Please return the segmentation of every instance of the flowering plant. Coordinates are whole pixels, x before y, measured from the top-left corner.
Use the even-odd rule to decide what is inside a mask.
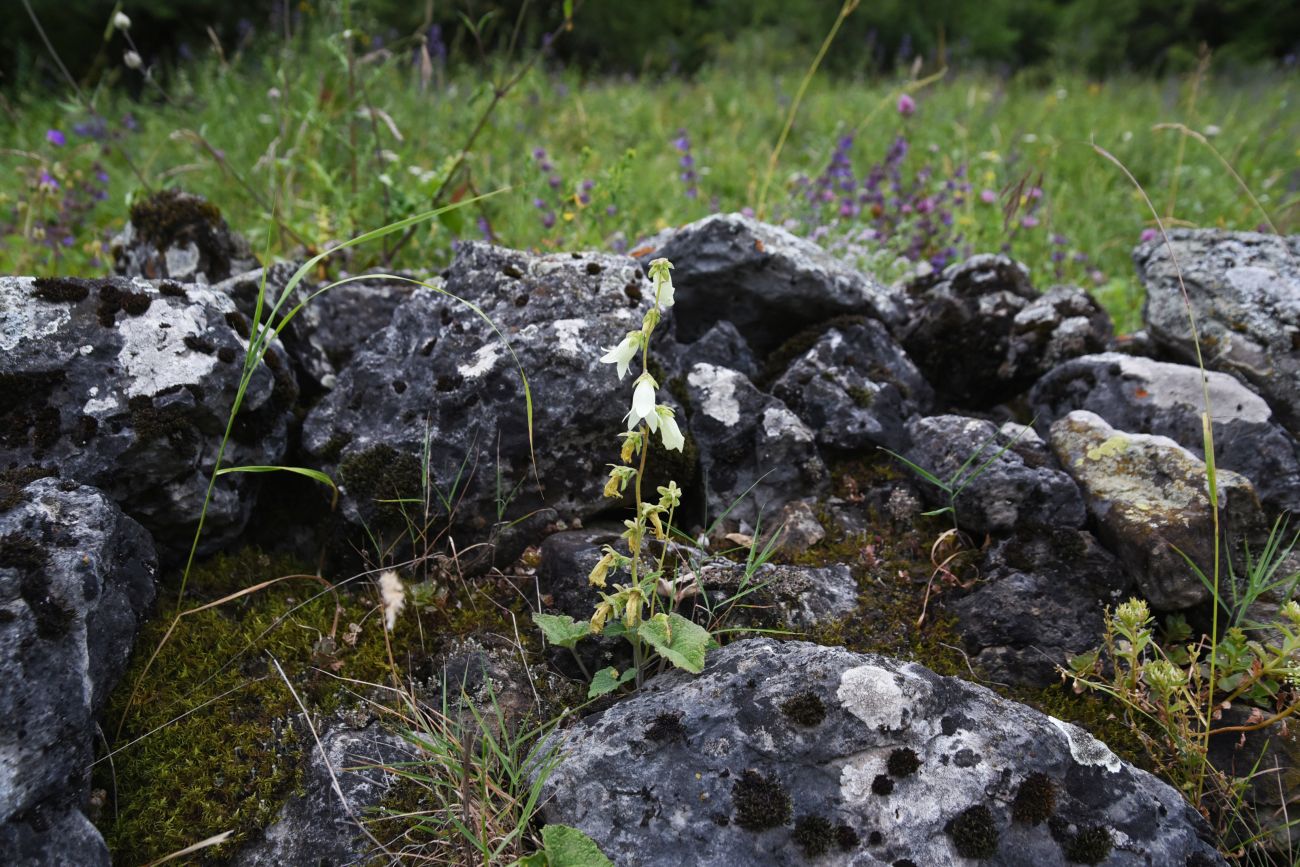
[[[650,341],[664,311],[675,304],[670,261],[661,258],[651,262],[649,273],[654,285],[654,299],[639,329],[628,332],[616,346],[605,349],[600,361],[614,365],[621,381],[639,354],[642,372],[635,378],[626,431],[621,432],[620,464],[612,464],[603,494],[608,497],[621,498],[630,486],[634,495],[634,516],[624,521],[627,554],[608,544],[589,576],[589,583],[600,591],[600,599],[590,620],[576,621],[567,615],[533,614],[533,618],[551,643],[571,649],[584,637],[601,634],[624,637],[632,644],[633,666],[622,672],[610,666],[592,676],[589,697],[605,694],[634,681],[639,685],[643,671],[654,655],[678,667],[698,674],[703,668],[705,653],[712,638],[707,629],[673,611],[660,610],[660,593],[675,599],[671,585],[664,580],[664,561],[674,512],[680,504],[681,491],[673,480],[657,488],[658,501],[644,499],[642,487],[651,439],[657,432],[665,449],[683,451],[685,441],[672,407],[657,402],[658,384],[648,370]],[[631,576],[627,583],[608,586],[610,574],[623,571]],[[657,561],[647,550],[652,539],[660,543]]]

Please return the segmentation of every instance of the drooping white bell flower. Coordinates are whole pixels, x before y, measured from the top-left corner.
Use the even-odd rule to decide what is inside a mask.
[[[644,373],[638,378],[634,391],[631,409],[627,417],[629,430],[634,429],[640,422],[644,420],[652,432],[658,429],[659,417],[656,411],[656,395],[657,383],[648,373]]]
[[[114,14],[112,22],[114,28],[120,31],[126,31],[130,29],[131,25],[131,19],[123,12],[119,11]]]
[[[666,450],[684,451],[684,437],[675,419],[675,413],[669,406],[661,405],[656,408],[656,413],[659,417],[661,434],[663,445]]]
[[[141,56],[135,50],[128,50],[123,57],[124,64],[129,68],[133,70],[140,70],[143,64]]]
[[[617,373],[620,380],[625,376],[632,360],[641,348],[642,331],[630,331],[617,346],[605,349],[605,354],[599,359],[603,363],[611,363],[616,364]]]

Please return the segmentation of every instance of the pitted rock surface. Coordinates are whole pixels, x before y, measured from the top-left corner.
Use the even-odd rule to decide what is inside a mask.
[[[623,430],[633,388],[631,377],[618,381],[613,365],[600,363],[601,348],[615,345],[628,331],[639,329],[652,287],[634,259],[603,254],[532,255],[475,243],[462,245],[446,277],[446,291],[477,305],[482,315],[438,293],[420,288],[397,307],[390,325],[370,339],[342,371],[335,386],[308,415],[303,430],[304,446],[344,487],[343,509],[349,518],[384,531],[407,532],[397,499],[423,503],[427,493],[434,522],[446,526],[446,508],[423,483],[426,460],[431,488],[455,493],[457,544],[484,540],[497,522],[507,523],[545,505],[555,509],[563,519],[586,518],[609,506],[600,495],[608,464],[618,457],[617,431]],[[533,438],[529,439],[528,412],[520,366],[528,380],[533,401]],[[653,460],[663,463],[679,456],[665,457],[656,435]],[[661,382],[660,402],[673,402]],[[663,325],[655,338],[670,339]],[[675,474],[684,488],[687,472]]]
[[[150,536],[99,490],[46,477],[29,483],[10,503],[0,505],[0,717],[6,722],[0,728],[0,848],[6,864],[108,865],[108,851],[99,834],[80,811],[87,799],[97,717],[127,663],[139,626],[154,602],[156,559]]]
[[[961,526],[977,533],[999,533],[1025,526],[1082,527],[1086,516],[1080,492],[1069,476],[1059,468],[1045,444],[1032,430],[1012,425],[1001,428],[988,421],[957,415],[943,415],[914,419],[909,426],[910,445],[903,456],[936,477],[962,489],[956,498],[956,518]],[[924,481],[919,488],[932,509],[949,506],[948,494]]]
[[[815,433],[820,446],[846,451],[870,449],[879,444],[898,451],[907,445],[907,419],[931,408],[935,394],[905,352],[878,321],[864,319],[831,328],[789,366],[772,387],[772,393],[786,403]]]
[[[1154,342],[1180,362],[1195,364],[1195,356],[1183,290],[1185,286],[1209,367],[1238,377],[1261,393],[1293,435],[1300,432],[1300,236],[1281,237],[1248,232],[1178,229],[1169,232],[1173,255],[1160,238],[1137,247],[1133,253],[1139,276],[1147,292],[1142,316]]]
[[[615,864],[648,867],[706,864],[730,867],[805,863],[795,830],[817,816],[832,839],[818,863],[839,865],[976,863],[958,855],[972,841],[951,830],[957,818],[973,809],[986,809],[995,847],[987,863],[1033,867],[1069,864],[1065,850],[1083,833],[1099,827],[1111,843],[1108,865],[1224,864],[1211,843],[1211,830],[1172,787],[1122,761],[1084,730],[1002,698],[982,687],[936,674],[916,664],[800,642],[750,639],[714,651],[700,677],[671,673],[655,679],[634,696],[557,734],[559,762],[544,784],[543,819],[580,827]],[[1013,820],[1010,809],[1025,779],[1041,773],[1055,792],[1055,809],[1038,824]],[[889,776],[890,755],[909,749],[918,763],[913,773]]]
[[[867,315],[891,325],[901,323],[907,310],[905,296],[848,267],[813,242],[796,236],[783,229],[737,214],[716,214],[680,228],[668,230],[643,244],[635,252],[644,263],[663,256],[674,263],[673,280],[678,289],[677,334],[679,341],[690,344],[720,319],[730,320],[760,356],[772,350],[804,328],[841,314]]]
[[[249,325],[230,298],[205,286],[136,280],[0,277],[0,468],[46,465],[64,477],[99,487],[148,529],[169,557],[188,552],[211,472],[241,378]],[[286,452],[288,421],[298,391],[284,351],[276,342],[253,373],[223,458],[223,466],[280,465]],[[247,521],[259,482],[255,475],[237,472],[218,479],[205,519],[205,551],[234,539]]]
[[[701,362],[687,373],[686,386],[690,408],[690,431],[696,438],[710,521],[730,509],[728,518],[754,526],[761,516],[770,522],[787,502],[822,493],[828,486],[828,473],[816,447],[814,431],[778,398],[759,391],[743,373]]]
[[[1062,465],[1080,486],[1102,542],[1119,558],[1146,597],[1156,609],[1175,610],[1190,607],[1208,599],[1211,594],[1188,566],[1185,556],[1208,572],[1213,556],[1213,526],[1205,463],[1168,437],[1127,433],[1115,429],[1094,413],[1077,409],[1053,423],[1051,430],[1051,445]],[[1220,468],[1217,475],[1222,525],[1231,538],[1251,538],[1263,524],[1261,509],[1252,485],[1244,476]]]
[[[1060,670],[1070,657],[1102,646],[1104,609],[1120,603],[1133,584],[1113,555],[1106,551],[1089,532],[1055,527],[1047,530],[1023,530],[992,545],[979,565],[980,582],[974,590],[944,606],[957,616],[957,629],[971,658],[991,680],[1006,684],[1045,687],[1060,681]]]
[[[1076,409],[1092,411],[1120,431],[1168,436],[1199,457],[1204,458],[1204,440],[1201,417],[1205,407],[1201,373],[1197,367],[1160,362],[1113,352],[1076,358],[1054,369],[1035,385],[1029,398],[1041,429],[1046,430],[1053,421]],[[1231,375],[1209,371],[1204,376],[1210,402],[1216,465],[1248,477],[1264,503],[1278,510],[1300,511],[1300,462],[1296,440],[1276,420],[1266,401]]]

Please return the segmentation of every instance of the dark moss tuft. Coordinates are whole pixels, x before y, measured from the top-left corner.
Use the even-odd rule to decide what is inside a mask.
[[[95,436],[98,431],[99,421],[95,418],[88,415],[81,415],[76,421],[71,435],[75,444],[84,446]]]
[[[734,785],[732,792],[736,824],[751,831],[759,831],[783,825],[790,820],[792,813],[791,798],[775,775],[764,776],[752,769],[745,771]]]
[[[224,318],[226,322],[242,339],[247,340],[251,338],[251,324],[248,318],[238,311],[230,311],[225,314]]]
[[[353,435],[349,433],[335,433],[331,437],[319,451],[316,456],[324,462],[333,463],[338,460],[343,450],[353,440]]]
[[[85,299],[94,285],[92,281],[78,278],[50,277],[38,277],[33,282],[35,296],[51,302],[67,302],[74,303]]]
[[[216,344],[210,339],[204,337],[192,335],[187,335],[183,340],[184,345],[188,348],[194,351],[209,355],[213,354],[216,350]]]
[[[159,293],[165,296],[175,297],[188,300],[188,295],[185,289],[180,284],[173,281],[162,281],[158,287]]]
[[[1071,862],[1085,864],[1100,864],[1108,858],[1113,847],[1113,841],[1109,830],[1102,826],[1093,826],[1078,832],[1064,848],[1065,857]]]
[[[895,783],[888,775],[881,774],[876,776],[873,781],[871,787],[874,794],[884,797],[892,793]]]
[[[911,748],[903,747],[890,752],[887,762],[887,770],[890,775],[900,779],[911,775],[919,769],[920,761],[916,753]]]
[[[192,243],[197,246],[204,268],[220,280],[229,275],[231,258],[234,253],[226,225],[218,208],[201,197],[185,193],[178,189],[169,189],[157,192],[135,203],[130,210],[130,219],[138,237],[161,251],[178,243]]]
[[[824,854],[830,850],[834,835],[834,829],[830,821],[821,815],[805,815],[796,820],[792,834],[792,838],[806,858],[814,858]]]
[[[131,398],[128,402],[132,424],[139,442],[146,443],[162,439],[166,439],[175,444],[182,444],[192,441],[197,435],[186,408],[175,404],[160,407],[156,407],[150,397],[142,395]]]
[[[820,697],[809,691],[805,691],[796,695],[781,704],[781,710],[787,717],[797,724],[810,727],[816,726],[825,720],[826,713],[826,706]]]
[[[756,384],[764,388],[782,375],[792,362],[812,348],[824,334],[835,328],[845,328],[864,323],[866,317],[849,315],[843,315],[807,328],[793,336],[771,353],[765,361]]]
[[[860,843],[860,838],[857,832],[850,826],[844,823],[840,823],[835,828],[835,836],[836,842],[840,849],[847,852],[852,850],[858,847]]]
[[[402,503],[393,501],[419,499],[422,495],[422,476],[420,463],[415,457],[385,444],[378,444],[368,449],[348,455],[341,461],[339,470],[341,479],[366,520],[403,521],[405,513]]]
[[[904,858],[893,861],[891,867],[918,867],[915,862],[910,859]]]
[[[0,512],[8,511],[23,501],[22,489],[33,481],[42,478],[58,476],[57,471],[39,466],[27,466],[17,468],[0,470]]]
[[[217,356],[220,361],[227,364],[232,363],[237,359],[237,353],[232,347],[224,346],[217,349]]]
[[[949,824],[946,830],[952,838],[957,853],[965,858],[984,859],[992,857],[998,849],[999,833],[991,813],[985,805],[977,804],[968,808],[956,816]]]
[[[122,310],[132,316],[139,316],[146,312],[152,304],[152,298],[146,292],[122,292],[119,301]]]
[[[40,570],[45,567],[48,557],[46,550],[35,540],[27,536],[19,534],[8,534],[0,538],[0,568],[10,568],[23,572]]]
[[[686,730],[681,721],[683,713],[664,711],[655,716],[645,731],[645,738],[660,743],[667,743],[675,741],[686,742]]]
[[[849,387],[848,392],[849,396],[858,407],[868,409],[872,406],[875,398],[875,394],[866,388],[858,387]]]
[[[1056,804],[1056,787],[1049,777],[1042,773],[1032,773],[1022,782],[1013,801],[1011,812],[1014,821],[1037,825],[1054,815]]]

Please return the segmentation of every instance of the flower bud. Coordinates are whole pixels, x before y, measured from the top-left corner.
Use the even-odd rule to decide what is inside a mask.
[[[131,21],[125,13],[118,11],[113,17],[112,24],[115,29],[123,32],[129,30],[131,26]]]
[[[140,70],[143,64],[141,56],[135,50],[128,50],[123,57],[124,64],[130,69],[135,70]]]

